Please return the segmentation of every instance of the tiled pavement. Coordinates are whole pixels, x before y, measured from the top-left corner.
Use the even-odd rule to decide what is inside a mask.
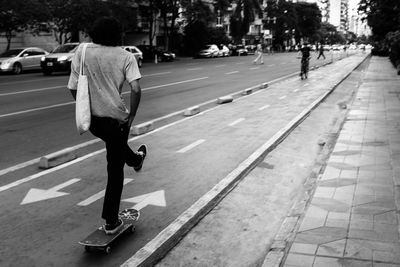
[[[298,229],[283,266],[400,266],[400,240],[399,236],[400,208],[400,78],[390,63],[387,58],[372,57],[369,67],[365,73],[361,84],[339,137],[322,176],[318,181],[316,190],[309,206]]]

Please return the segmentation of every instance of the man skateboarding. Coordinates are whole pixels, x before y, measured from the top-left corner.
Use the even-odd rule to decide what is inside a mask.
[[[114,18],[110,17],[102,17],[95,22],[89,34],[93,42],[87,45],[85,60],[83,70],[88,79],[92,118],[90,129],[91,133],[104,141],[106,146],[107,170],[108,177],[103,206],[102,217],[105,221],[103,229],[106,234],[114,234],[123,228],[124,221],[118,217],[124,178],[124,167],[125,163],[136,171],[140,171],[147,153],[147,146],[142,144],[136,152],[132,151],[127,142],[131,125],[137,112],[141,96],[141,88],[139,82],[141,75],[134,55],[119,47],[122,35],[120,23]],[[70,77],[68,87],[76,100],[77,86],[82,48],[82,44],[77,50],[72,60]],[[126,80],[130,86],[130,110],[126,106],[121,95],[123,85]]]

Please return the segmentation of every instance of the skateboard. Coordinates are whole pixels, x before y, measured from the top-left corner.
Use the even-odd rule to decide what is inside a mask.
[[[140,215],[139,211],[135,209],[125,209],[119,213],[119,217],[123,220],[124,224],[122,228],[116,233],[112,235],[107,235],[104,231],[102,226],[97,229],[89,235],[84,239],[79,242],[79,244],[84,246],[85,250],[88,252],[92,250],[101,250],[108,254],[111,252],[111,246],[112,242],[116,240],[120,236],[126,232],[131,232],[132,234],[135,230],[135,222],[139,219]]]

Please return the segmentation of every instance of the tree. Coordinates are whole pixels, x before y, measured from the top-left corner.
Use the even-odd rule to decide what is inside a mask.
[[[27,29],[42,21],[48,14],[47,9],[42,6],[42,1],[38,0],[0,0],[0,32],[4,33],[7,40],[7,45],[6,50],[9,50],[12,38],[14,33],[22,31]]]
[[[234,2],[236,5],[231,18],[231,32],[232,36],[237,42],[241,40],[244,35],[248,32],[250,24],[255,21],[257,14],[260,18],[262,15],[262,10],[260,0],[235,0]]]
[[[306,39],[310,39],[317,31],[321,26],[321,19],[322,17],[321,12],[316,3],[297,2],[299,3],[295,3],[295,6],[298,20],[297,21],[298,26],[296,31],[300,37],[302,37]]]
[[[373,34],[377,40],[383,40],[387,33],[397,31],[395,30],[400,30],[400,2],[391,0],[360,0],[359,7],[359,12],[366,15],[366,17],[368,24],[371,28]]]

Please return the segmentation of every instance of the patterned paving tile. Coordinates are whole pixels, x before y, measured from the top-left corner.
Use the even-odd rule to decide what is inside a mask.
[[[309,244],[299,243],[294,242],[291,247],[289,252],[291,253],[295,253],[306,254],[315,255],[316,251],[317,251],[318,245],[313,244]]]
[[[289,253],[286,259],[284,267],[285,266],[296,266],[307,267],[311,267],[313,266],[314,258],[315,258],[314,256],[304,255],[299,254]]]
[[[345,238],[347,235],[347,230],[343,228],[327,227],[320,227],[318,228],[298,233],[296,237],[295,242],[301,243],[314,244],[322,244],[326,243],[331,242]]]
[[[343,240],[338,240],[320,245],[316,253],[319,256],[324,256],[339,257],[343,257],[346,243],[346,239],[341,239]]]
[[[312,200],[312,205],[316,206],[330,212],[345,212],[343,213],[350,211],[351,206],[339,201],[333,199],[327,198],[314,197]]]
[[[354,179],[340,178],[341,179],[337,178],[336,179],[332,179],[321,181],[317,184],[320,186],[325,187],[340,187],[344,186],[353,185],[357,183],[357,179],[353,178]]]

